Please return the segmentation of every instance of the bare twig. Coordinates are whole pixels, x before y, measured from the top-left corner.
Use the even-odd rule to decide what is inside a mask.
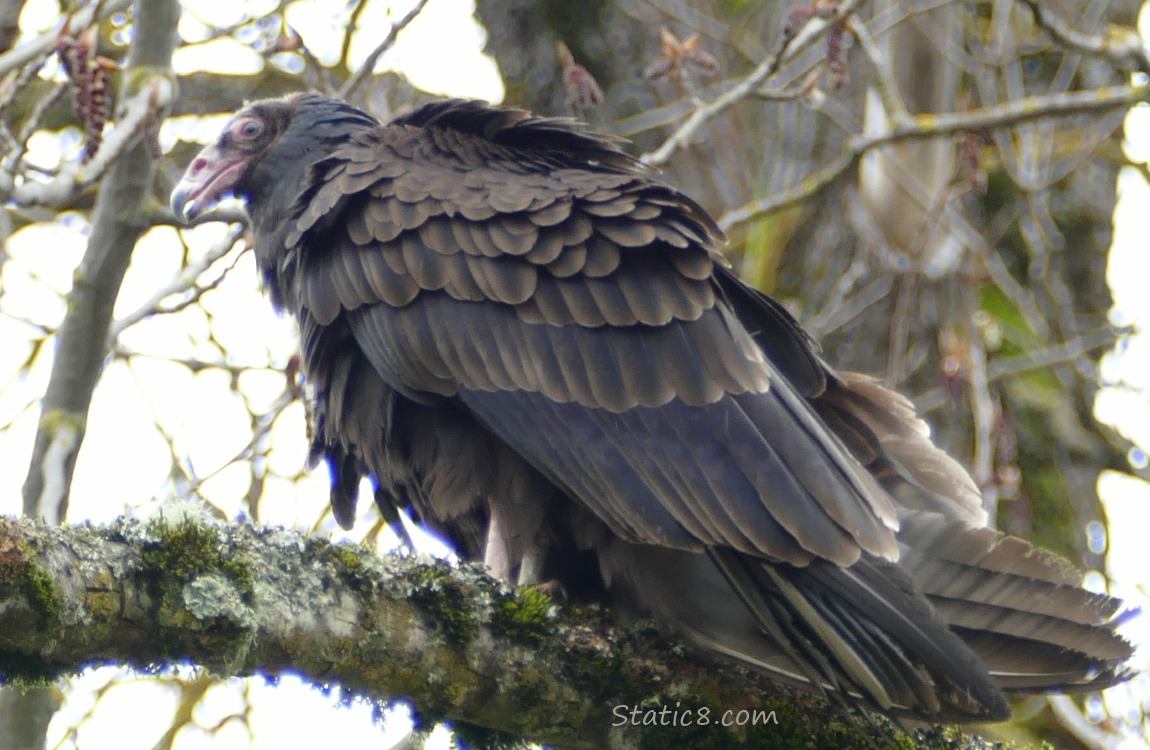
[[[1018,282],[1012,275],[1000,253],[990,251],[989,247],[978,253],[991,280],[1015,305],[1029,328],[1041,339],[1045,339],[1049,333],[1049,323],[1038,307],[1032,290]]]
[[[800,202],[817,193],[832,183],[855,164],[861,156],[862,152],[856,153],[851,149],[830,163],[804,177],[799,183],[787,189],[773,193],[747,203],[740,207],[727,212],[721,216],[717,223],[723,231],[728,232],[731,228],[782,208]]]
[[[341,44],[339,59],[342,63],[346,65],[353,35],[359,28],[359,22],[363,12],[368,4],[366,0],[354,0],[355,6],[350,15]]]
[[[239,239],[244,230],[242,226],[236,226],[220,241],[213,245],[203,257],[183,268],[179,274],[167,284],[153,294],[151,298],[133,312],[113,322],[110,331],[110,348],[114,347],[115,340],[124,330],[146,318],[156,314],[174,312],[188,305],[192,300],[185,300],[173,307],[161,308],[161,304],[168,296],[185,292],[194,286],[198,278],[214,263],[228,253]],[[207,289],[199,289],[193,299]],[[218,284],[218,280],[208,287]]]
[[[990,362],[986,370],[987,384],[1028,372],[1070,362],[1091,352],[1113,344],[1118,335],[1115,330],[1108,327],[1086,333],[1071,340],[1024,355],[1006,358],[997,358]],[[924,413],[944,406],[948,401],[948,394],[941,388],[933,388],[912,399],[919,411]]]
[[[919,287],[920,279],[919,274],[900,274],[897,280],[897,291],[888,338],[887,353],[887,364],[885,370],[884,384],[889,388],[897,388],[905,378],[905,363],[909,337],[912,312]]]
[[[248,372],[263,372],[283,374],[283,366],[246,364],[230,362],[223,359],[216,360],[196,359],[188,357],[175,357],[124,348],[118,344],[110,353],[115,359],[127,362],[134,359],[142,359],[175,363],[188,368],[191,372],[196,373],[207,370],[217,370],[227,373],[234,378]]]
[[[270,432],[281,413],[297,399],[289,389],[284,391],[264,414],[252,415],[252,437],[232,458],[226,461],[205,475],[190,477],[190,484],[184,492],[185,497],[195,497],[204,483],[216,476],[231,466],[242,461],[249,461],[259,454],[260,445]]]
[[[729,90],[710,102],[696,108],[678,128],[655,150],[641,156],[640,160],[652,166],[664,165],[675,151],[685,146],[703,124],[739,101],[755,94],[762,84],[780,68],[783,62],[796,56],[809,47],[827,32],[831,27],[845,19],[860,4],[860,0],[845,0],[837,8],[834,14],[826,18],[816,15],[800,28],[796,34],[785,41],[777,53],[771,55]]]
[[[965,333],[968,391],[973,427],[973,450],[971,472],[978,487],[990,487],[993,478],[994,454],[993,430],[997,416],[995,402],[991,393],[986,350],[982,337],[969,317]],[[991,519],[997,516],[997,498],[995,493],[984,493],[983,505]],[[964,287],[964,304],[971,315],[978,307],[979,302],[971,287]]]
[[[894,283],[895,275],[888,272],[873,274],[870,263],[864,257],[858,257],[851,264],[845,273],[841,275],[822,308],[810,318],[803,321],[803,325],[816,340],[820,340],[853,320],[866,309],[886,297]],[[860,282],[869,276],[873,278],[864,285]]]
[[[1102,35],[1085,34],[1068,25],[1043,0],[1018,0],[1031,10],[1038,25],[1063,46],[1090,56],[1103,58],[1121,69],[1133,69],[1150,74],[1150,56],[1144,42],[1135,28],[1109,25]]]
[[[861,157],[871,149],[897,141],[916,140],[952,135],[958,132],[1006,127],[1060,116],[1106,112],[1150,101],[1150,87],[1144,84],[1103,87],[1093,90],[1040,95],[973,110],[944,114],[922,114],[913,116],[903,125],[893,125],[889,131],[871,135],[857,135],[848,139],[844,153],[791,188],[752,201],[723,215],[717,223],[724,231],[762,215],[806,199],[828,185],[856,164]]]
[[[905,103],[898,92],[898,85],[885,56],[867,30],[866,25],[853,15],[844,21],[846,27],[856,39],[864,55],[870,63],[874,72],[872,82],[881,100],[889,122],[894,126],[904,126],[910,123],[910,116]]]
[[[39,127],[46,112],[50,109],[69,87],[68,83],[59,83],[49,92],[38,100],[32,112],[22,125],[18,134],[14,137],[15,143],[12,151],[5,160],[5,170],[14,173],[19,170],[27,148],[28,141]]]
[[[0,76],[10,70],[25,64],[39,56],[48,55],[63,30],[73,34],[88,27],[96,20],[102,20],[129,7],[131,0],[107,0],[107,2],[84,5],[79,9],[68,16],[65,29],[55,29],[45,33],[5,53],[0,55]]]
[[[19,205],[58,205],[69,200],[87,186],[98,181],[113,164],[139,141],[146,123],[158,111],[166,110],[172,102],[175,91],[174,81],[162,74],[153,78],[123,103],[120,116],[113,131],[105,138],[96,154],[85,165],[71,162],[62,166],[54,178],[46,183],[26,180],[19,185],[14,185],[14,175],[7,171],[0,171],[0,197],[7,193]]]
[[[386,38],[370,53],[361,66],[339,91],[339,97],[346,100],[374,71],[375,66],[381,56],[394,45],[399,33],[419,15],[429,0],[419,0],[409,12],[393,25]]]

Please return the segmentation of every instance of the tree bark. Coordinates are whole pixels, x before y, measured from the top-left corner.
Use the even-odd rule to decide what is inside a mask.
[[[454,568],[425,556],[377,556],[362,547],[333,544],[292,531],[218,524],[186,515],[178,520],[123,521],[109,527],[50,527],[27,520],[0,519],[0,676],[30,685],[103,662],[140,666],[190,660],[222,676],[296,672],[321,685],[336,682],[371,700],[409,699],[423,720],[461,722],[521,738],[571,748],[707,747],[758,748],[798,745],[856,748],[880,746],[936,747],[937,734],[908,735],[887,720],[834,706],[732,667],[702,661],[642,626],[623,630],[603,623],[599,609],[557,605],[535,589],[513,591],[472,566]],[[984,747],[981,741],[948,729],[947,737],[961,739],[951,747]],[[721,722],[748,722],[756,710],[758,726],[724,727]],[[686,717],[699,719],[706,710],[709,724],[684,726]]]
[[[76,273],[67,314],[57,336],[55,360],[41,410],[40,422],[24,489],[24,513],[59,523],[66,516],[69,491],[75,460],[82,444],[90,399],[103,369],[108,349],[107,336],[115,301],[137,239],[152,224],[142,207],[152,196],[157,161],[141,138],[134,147],[114,163],[100,184],[87,250]],[[167,76],[178,37],[179,4],[173,0],[140,0],[134,10],[135,31],[119,96],[120,103],[144,89],[156,76]]]
[[[55,359],[47,391],[41,406],[41,418],[24,489],[24,513],[58,522],[64,518],[76,455],[81,447],[88,408],[96,384],[103,371],[108,346],[107,335],[114,304],[136,240],[151,224],[139,210],[152,196],[157,161],[142,141],[114,163],[100,185],[88,248],[76,274],[67,314],[57,337]],[[147,85],[151,77],[167,75],[178,37],[179,4],[174,0],[140,0],[134,10],[135,31],[119,96],[121,102]],[[47,727],[56,708],[55,692],[41,685],[22,694],[0,689],[0,746],[17,750],[43,748]]]
[[[18,36],[19,28],[19,17],[24,4],[24,0],[0,0],[0,52],[4,52],[10,49]]]

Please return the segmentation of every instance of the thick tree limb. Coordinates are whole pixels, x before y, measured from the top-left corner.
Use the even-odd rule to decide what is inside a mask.
[[[465,722],[564,747],[623,748],[646,746],[770,747],[797,742],[822,747],[935,746],[924,740],[914,741],[885,720],[854,714],[731,668],[702,663],[644,629],[624,631],[601,624],[597,609],[555,606],[536,590],[513,592],[473,567],[455,568],[423,556],[376,556],[363,548],[332,543],[290,531],[215,524],[186,517],[176,521],[122,522],[110,527],[53,528],[26,520],[0,519],[0,672],[7,680],[52,678],[99,662],[147,666],[189,660],[223,675],[302,673],[318,684],[334,682],[374,699],[410,699],[425,719]],[[719,725],[726,711],[760,711],[760,726],[732,730]],[[674,717],[697,716],[708,708],[710,726],[673,726]],[[663,722],[662,726],[617,726],[635,707],[641,720]]]

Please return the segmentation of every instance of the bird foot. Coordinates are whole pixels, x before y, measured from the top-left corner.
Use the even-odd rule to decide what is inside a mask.
[[[554,603],[565,603],[568,599],[568,595],[566,589],[561,582],[555,579],[552,579],[528,585],[528,587],[547,595]]]

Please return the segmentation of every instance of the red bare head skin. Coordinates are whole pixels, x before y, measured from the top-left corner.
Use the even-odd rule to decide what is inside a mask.
[[[171,206],[178,219],[186,223],[191,221],[229,195],[234,195],[237,187],[253,161],[266,152],[280,133],[269,125],[259,111],[248,108],[232,119],[216,141],[203,149],[190,164],[171,195]]]

